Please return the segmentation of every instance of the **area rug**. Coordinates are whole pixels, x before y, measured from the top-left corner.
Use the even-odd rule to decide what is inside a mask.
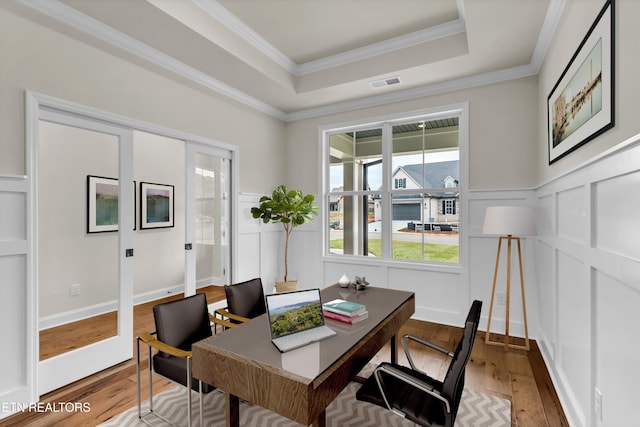
[[[332,427],[397,427],[414,427],[413,423],[381,407],[356,400],[355,394],[361,384],[350,383],[338,396],[326,410],[327,426]],[[508,400],[465,388],[455,425],[457,427],[507,427],[511,425],[511,404]],[[240,427],[300,427],[301,425],[258,406],[240,401]],[[186,426],[185,392],[183,387],[175,386],[173,388],[154,397],[154,409],[177,424]],[[225,394],[217,390],[203,396],[204,426],[216,427],[225,425]],[[145,426],[137,417],[137,406],[116,416],[99,426],[104,427]],[[199,426],[197,393],[193,393],[194,426]],[[162,427],[170,425],[155,417],[148,415],[145,419],[158,427]]]

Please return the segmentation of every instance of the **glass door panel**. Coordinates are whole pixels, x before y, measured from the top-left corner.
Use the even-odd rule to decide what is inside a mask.
[[[189,294],[195,292],[196,287],[211,285],[220,285],[229,284],[230,270],[230,181],[231,161],[230,152],[188,143],[187,152],[187,199],[186,203],[187,221],[186,233],[187,242],[186,247],[187,251],[186,286]]]
[[[121,176],[131,176],[131,171],[124,172],[121,167],[126,165],[121,162],[121,146],[130,142],[130,132],[88,120],[51,112],[43,112],[38,131],[37,202],[37,272],[39,308],[39,343],[40,363],[38,376],[39,392],[41,394],[118,363],[131,357],[132,347],[131,296],[123,297],[123,293],[130,293],[130,279],[122,265],[124,256],[120,249],[132,240],[134,200],[133,181]],[[121,188],[120,182],[130,182],[125,188]],[[121,233],[123,226],[128,231]]]

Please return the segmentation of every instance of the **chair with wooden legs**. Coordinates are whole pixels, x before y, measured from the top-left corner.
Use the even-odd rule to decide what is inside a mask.
[[[215,310],[214,315],[233,323],[238,324],[246,322],[260,315],[266,313],[266,309],[263,286],[260,278],[256,278],[243,282],[225,286],[225,291],[227,307]]]
[[[212,336],[211,322],[227,327],[237,326],[227,321],[216,318],[208,312],[206,294],[197,294],[192,296],[177,300],[159,304],[153,307],[154,319],[156,328],[155,332],[143,334],[137,337],[137,384],[138,418],[147,425],[153,425],[144,418],[153,415],[172,425],[177,424],[155,411],[153,405],[153,382],[152,373],[165,378],[186,388],[188,427],[192,426],[192,398],[191,389],[199,392],[200,418],[202,426],[202,394],[210,392],[216,387],[201,382],[192,378],[191,346],[196,342],[206,338]],[[144,414],[142,410],[141,388],[140,349],[141,343],[148,346],[149,392],[149,408]],[[152,349],[158,350],[156,354],[152,356]]]

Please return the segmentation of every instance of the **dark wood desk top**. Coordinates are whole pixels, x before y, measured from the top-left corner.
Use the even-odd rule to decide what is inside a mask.
[[[414,293],[373,287],[358,292],[352,288],[346,289],[334,285],[321,290],[321,297],[323,302],[338,298],[365,304],[369,313],[369,318],[356,325],[350,325],[330,319],[326,319],[326,324],[337,332],[337,336],[285,353],[280,353],[271,342],[268,319],[266,314],[238,327],[195,344],[193,348],[193,376],[214,385],[229,393],[283,415],[308,426],[388,340],[393,337],[403,323],[410,318],[415,309]]]

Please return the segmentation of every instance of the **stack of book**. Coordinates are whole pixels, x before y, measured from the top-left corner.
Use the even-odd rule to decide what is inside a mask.
[[[340,299],[336,299],[323,304],[323,312],[325,317],[351,324],[357,323],[368,318],[368,312],[365,305]]]

